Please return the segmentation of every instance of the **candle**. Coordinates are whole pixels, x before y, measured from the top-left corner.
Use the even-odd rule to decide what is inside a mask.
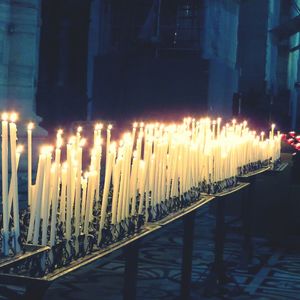
[[[3,112],[2,117],[2,203],[3,225],[3,250],[2,248],[3,254],[7,256],[9,253],[8,245],[9,231],[9,222],[8,199],[8,120],[8,114]]]
[[[47,146],[43,148],[43,150],[46,156],[44,179],[42,198],[42,217],[43,221],[42,226],[42,240],[41,245],[46,245],[48,241],[47,239],[48,237],[48,233],[49,211],[49,202],[50,196],[49,198],[50,188],[50,180],[51,164],[52,148]]]
[[[121,167],[123,159],[119,156],[114,166],[113,175],[113,189],[112,208],[112,219],[111,223],[114,224],[116,224],[117,220],[117,214],[118,198],[120,182],[120,177]]]
[[[110,187],[112,171],[112,166],[115,159],[116,151],[116,147],[115,143],[110,144],[110,148],[107,159],[108,159],[107,166],[105,173],[105,180],[103,193],[101,211],[98,239],[98,244],[100,243],[102,235],[102,230],[104,226],[105,222],[108,199],[108,196]]]
[[[72,145],[70,143],[68,144],[67,145],[67,182],[66,186],[67,186],[66,192],[67,196],[67,208],[66,227],[66,236],[67,240],[70,240],[71,238],[72,229],[71,228],[72,208],[72,197],[71,193],[72,177],[71,179],[72,173],[72,157],[71,153],[72,149]]]
[[[50,245],[52,248],[55,244],[56,233],[57,225],[57,210],[58,200],[59,188],[60,164],[58,160],[58,157],[56,157],[55,167],[54,172],[53,193],[52,198],[52,205],[51,224],[50,241]]]
[[[62,166],[61,179],[62,182],[61,187],[61,193],[60,210],[60,218],[61,222],[65,223],[66,213],[66,205],[65,207],[66,202],[66,198],[67,182],[67,170],[68,166],[66,161]]]
[[[8,213],[10,216],[11,212],[11,208],[13,199],[14,187],[14,182],[11,182],[10,184],[8,196]],[[18,145],[16,149],[16,165],[17,171],[19,164],[20,156],[23,150],[23,146],[22,145]]]
[[[13,194],[13,211],[14,227],[14,231],[15,237],[14,235],[15,243],[15,249],[16,253],[20,252],[19,235],[20,235],[19,218],[19,211],[18,190],[18,180],[17,175],[16,156],[16,152],[17,130],[16,125],[15,123],[17,119],[17,114],[13,112],[10,116],[10,122],[9,126],[10,134],[11,159],[11,173],[12,171],[11,179],[14,185]]]
[[[82,149],[80,146],[77,151],[77,165],[76,184],[76,188],[75,195],[76,193],[75,206],[75,221],[74,219],[75,227],[75,235],[77,238],[79,234],[80,224],[80,214],[81,194],[81,182],[82,162]]]
[[[42,196],[43,191],[44,175],[44,174],[46,155],[43,151],[39,156],[38,170],[37,173],[36,184],[35,201],[34,199],[35,205],[35,212],[34,225],[34,229],[33,244],[36,245],[38,244],[40,228],[40,216],[41,212]],[[30,232],[29,231],[28,238],[30,241],[31,237]]]
[[[87,193],[87,174],[85,174],[85,175],[82,179],[81,177],[82,191],[82,199],[81,216],[81,222],[85,221],[84,220],[85,212],[86,201]]]
[[[30,207],[31,203],[31,194],[32,176],[32,130],[34,127],[34,123],[30,122],[27,127],[27,134],[28,152],[28,191],[28,204]]]

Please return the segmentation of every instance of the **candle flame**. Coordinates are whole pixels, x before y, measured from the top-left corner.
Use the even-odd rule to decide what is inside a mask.
[[[41,147],[41,154],[45,154],[43,155],[50,154],[53,150],[53,146],[49,145],[45,145]]]
[[[101,123],[97,123],[95,126],[95,130],[101,130],[103,128],[103,124]]]
[[[2,121],[7,121],[9,117],[8,113],[7,112],[3,112],[1,118],[2,116]]]
[[[15,122],[16,122],[18,118],[18,114],[14,112],[13,111],[10,115],[10,121],[14,123]]]
[[[34,127],[34,123],[33,122],[29,122],[27,126],[27,127],[28,130],[32,130]]]

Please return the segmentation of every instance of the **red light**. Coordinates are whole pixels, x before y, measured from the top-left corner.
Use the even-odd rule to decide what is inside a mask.
[[[294,131],[290,131],[292,132],[289,132],[289,135],[293,137],[295,137],[295,135],[296,135]]]

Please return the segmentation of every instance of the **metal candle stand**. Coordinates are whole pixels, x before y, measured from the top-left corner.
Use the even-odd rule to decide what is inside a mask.
[[[19,280],[23,278],[23,284],[30,287],[34,284],[38,283],[43,278],[41,286],[46,282],[46,286],[55,279],[95,259],[95,257],[102,257],[101,253],[110,252],[114,249],[126,248],[128,241],[135,241],[149,232],[157,229],[157,225],[160,227],[168,224],[180,218],[184,217],[186,221],[185,229],[185,239],[190,248],[192,246],[193,232],[194,221],[189,221],[190,218],[195,218],[195,210],[215,197],[199,196],[206,194],[202,191],[207,191],[214,196],[225,194],[227,189],[231,193],[239,189],[238,186],[237,178],[231,178],[215,184],[203,182],[181,197],[176,197],[157,204],[155,208],[149,207],[147,213],[149,217],[147,221],[144,214],[136,214],[122,221],[118,224],[110,224],[111,214],[107,214],[105,224],[102,230],[102,238],[99,246],[97,243],[97,235],[99,223],[99,214],[94,212],[94,219],[90,224],[89,233],[86,237],[83,233],[76,237],[73,233],[71,241],[67,241],[63,238],[64,234],[63,223],[58,223],[57,238],[56,243],[52,248],[48,247],[29,245],[24,243],[29,223],[29,211],[22,211],[20,221],[22,230],[20,239],[21,239],[23,252],[14,256],[6,257],[0,260],[0,281],[3,283],[14,283],[16,278]],[[259,166],[263,166],[266,162],[249,165],[240,170],[242,173],[253,169],[252,174],[244,175],[243,178],[248,178],[265,171],[269,169],[269,167],[258,169]],[[183,260],[187,267],[183,266],[183,280],[191,280],[190,274],[191,258],[187,258],[184,254]],[[182,295],[186,295],[190,284],[186,282],[182,284]],[[220,254],[223,250],[222,245],[218,249],[218,258],[223,264]],[[220,221],[218,226],[219,234],[224,231],[220,229]],[[190,253],[190,249],[186,249],[184,253]],[[37,290],[32,290],[33,295]],[[222,269],[219,264],[218,270]],[[145,223],[149,222],[149,226]],[[72,231],[75,232],[74,227]]]

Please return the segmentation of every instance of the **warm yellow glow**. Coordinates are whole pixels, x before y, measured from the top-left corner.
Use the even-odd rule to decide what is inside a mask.
[[[60,149],[63,145],[63,139],[61,137],[57,137],[56,148]]]
[[[24,149],[24,146],[20,144],[20,145],[17,146],[16,151],[18,153],[22,153]]]
[[[3,112],[1,117],[2,119],[2,121],[7,121],[9,117],[9,114],[7,112]]]
[[[76,136],[72,136],[69,138],[69,142],[67,143],[71,144],[75,144],[76,140]]]
[[[16,122],[18,118],[18,114],[14,112],[13,111],[10,115],[10,121],[14,123],[15,122]]]
[[[112,123],[111,125],[110,123],[107,128],[107,130],[111,130],[113,127]]]
[[[109,151],[111,152],[115,152],[116,150],[116,142],[112,142],[109,147]]]
[[[78,126],[77,129],[77,133],[83,132],[81,131],[83,130],[82,126]]]
[[[135,121],[132,126],[134,127],[132,128],[136,128],[138,125],[137,121],[136,123]]]
[[[103,126],[103,124],[101,123],[97,123],[95,126],[95,130],[102,130]]]
[[[33,122],[29,122],[27,126],[27,127],[28,130],[32,130],[34,127],[34,123]]]
[[[45,155],[51,153],[53,150],[53,146],[51,145],[45,145],[41,147],[41,153]]]
[[[84,147],[86,145],[86,141],[88,141],[84,138],[82,138],[79,143],[80,148],[81,147]]]

